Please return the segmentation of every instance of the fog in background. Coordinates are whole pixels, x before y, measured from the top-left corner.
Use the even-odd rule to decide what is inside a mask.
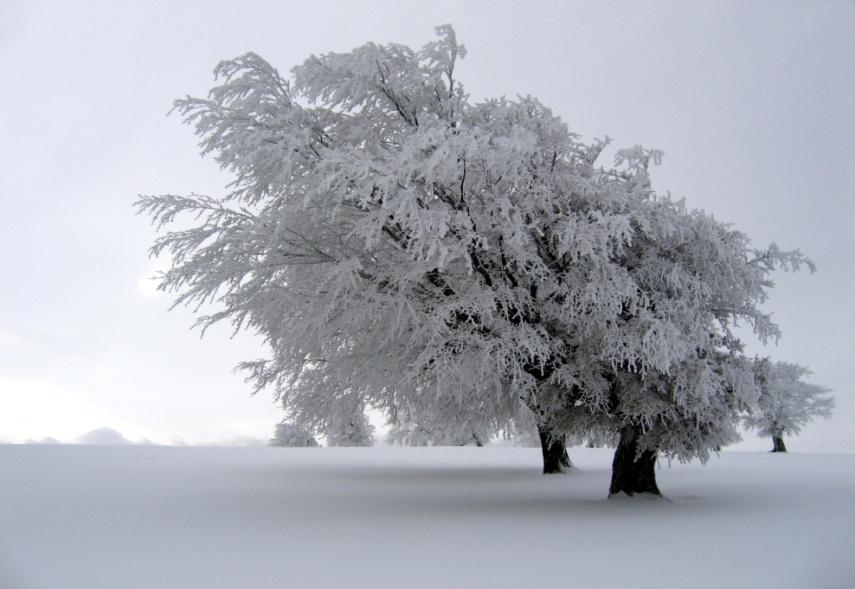
[[[473,99],[522,94],[537,96],[585,139],[610,135],[616,147],[640,144],[665,150],[663,165],[654,170],[654,187],[709,211],[749,234],[759,248],[774,240],[784,249],[799,247],[817,263],[818,273],[779,274],[769,305],[785,335],[777,347],[751,343],[749,351],[811,366],[814,382],[834,389],[838,407],[832,420],[815,422],[788,444],[793,451],[850,452],[855,444],[855,387],[853,221],[855,190],[855,3],[849,2],[584,2],[201,2],[47,2],[4,0],[0,5],[0,370],[0,440],[16,442],[49,438],[67,442],[103,427],[116,433],[89,438],[161,443],[241,443],[269,436],[282,414],[267,391],[253,397],[233,365],[265,354],[257,338],[221,327],[200,340],[190,310],[166,311],[171,301],[147,279],[164,263],[148,259],[147,249],[156,235],[145,218],[135,217],[131,204],[140,193],[221,193],[228,179],[210,159],[200,159],[193,130],[166,114],[176,97],[205,94],[214,83],[211,72],[218,61],[254,50],[284,73],[313,53],[347,51],[368,41],[403,43],[417,48],[434,38],[433,26],[449,22],[469,51],[456,73]],[[765,449],[771,444],[750,434],[738,449]]]

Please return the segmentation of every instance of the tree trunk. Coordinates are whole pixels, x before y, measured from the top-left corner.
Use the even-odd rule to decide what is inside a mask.
[[[786,453],[787,451],[782,435],[772,436],[773,444],[773,448],[772,452],[782,452]]]
[[[655,467],[657,456],[656,451],[648,450],[638,453],[638,443],[640,436],[640,429],[636,426],[627,426],[622,429],[618,446],[615,452],[612,468],[612,477],[609,492],[609,497],[622,492],[632,497],[637,493],[649,493],[657,496],[661,495],[655,479]]]
[[[545,426],[539,425],[538,430],[541,445],[543,460],[543,474],[553,474],[566,472],[573,467],[566,449],[566,437],[562,434],[553,434],[552,431]]]

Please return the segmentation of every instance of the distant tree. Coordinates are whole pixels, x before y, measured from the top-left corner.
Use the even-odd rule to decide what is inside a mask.
[[[320,446],[311,431],[295,424],[284,421],[275,425],[274,435],[269,442],[269,446],[290,447],[315,447]]]
[[[435,429],[416,422],[408,421],[400,421],[392,424],[385,438],[386,443],[393,445],[410,446],[458,446],[473,445],[481,447],[489,440],[489,436],[483,432],[479,432],[468,429],[458,430],[453,430],[446,427]]]
[[[595,164],[608,141],[581,142],[552,111],[530,96],[472,103],[455,76],[456,61],[466,53],[450,26],[442,26],[437,40],[416,51],[404,46],[367,44],[348,53],[313,56],[294,69],[293,83],[254,53],[221,63],[214,72],[223,80],[205,99],[187,97],[175,106],[202,139],[202,154],[210,154],[235,177],[225,197],[160,195],[140,197],[136,206],[162,228],[184,213],[198,218],[197,225],[168,232],[155,242],[152,253],[169,252],[173,263],[159,287],[179,293],[175,304],[217,303],[216,312],[198,319],[203,328],[222,320],[260,332],[271,350],[271,358],[242,364],[257,389],[271,387],[295,420],[337,437],[341,423],[357,427],[345,409],[370,405],[391,416],[418,413],[420,425],[448,424],[450,431],[504,431],[526,411],[535,417],[546,473],[569,467],[565,441],[596,431],[619,437],[610,492],[656,492],[654,466],[658,455],[706,458],[710,449],[735,436],[739,412],[756,399],[756,389],[730,325],[748,320],[761,337],[775,337],[775,326],[757,307],[767,297],[770,271],[807,262],[798,252],[749,249],[747,237],[652,190],[647,165],[661,154],[638,147],[618,151],[614,168]]]
[[[541,447],[541,442],[537,428],[537,422],[535,417],[531,412],[526,410],[521,412],[508,426],[508,428],[502,432],[504,437],[513,441],[513,446],[526,447]]]
[[[745,418],[746,425],[757,430],[760,436],[770,436],[773,441],[773,452],[787,452],[783,436],[799,434],[803,426],[816,417],[830,417],[834,407],[834,399],[828,395],[830,390],[817,385],[805,382],[803,378],[810,376],[811,372],[807,367],[785,362],[773,362],[767,358],[756,360],[756,376],[760,391],[760,396],[755,410]]]
[[[433,445],[433,441],[430,432],[417,424],[410,422],[399,421],[398,423],[392,424],[385,438],[385,443],[390,445],[420,447],[424,447]]]
[[[355,403],[351,399],[344,397],[333,403],[326,419],[325,435],[328,446],[372,446],[374,441],[374,429],[365,413],[365,409],[363,405]]]
[[[418,403],[406,402],[398,406],[389,421],[391,427],[386,441],[392,444],[416,446],[462,446],[472,444],[478,446],[486,444],[499,427],[494,417],[488,411],[480,412],[478,406],[462,406],[458,403],[447,402],[440,397],[421,398]]]

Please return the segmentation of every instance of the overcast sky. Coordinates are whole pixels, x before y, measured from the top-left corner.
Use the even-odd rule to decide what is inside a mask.
[[[170,302],[146,280],[158,267],[146,254],[154,233],[144,218],[134,216],[131,204],[140,193],[220,193],[227,180],[210,160],[200,159],[192,130],[166,114],[174,97],[204,94],[213,84],[211,72],[217,61],[254,50],[284,73],[314,52],[346,51],[368,41],[405,43],[416,48],[433,39],[433,26],[451,22],[469,52],[457,73],[473,99],[527,93],[540,98],[586,139],[610,135],[620,147],[639,143],[666,151],[663,165],[654,171],[655,187],[711,212],[749,234],[759,247],[774,241],[785,248],[799,247],[818,264],[817,274],[779,275],[770,305],[785,335],[777,347],[764,348],[752,341],[750,351],[811,366],[815,382],[834,389],[838,406],[834,419],[812,424],[789,445],[793,451],[850,452],[855,444],[855,310],[855,218],[855,2],[481,2],[113,2],[50,2],[4,0],[0,2],[0,381],[0,440],[19,441],[51,437],[67,442],[93,428],[110,427],[130,438],[166,443],[236,443],[269,436],[282,413],[264,391],[255,397],[231,367],[265,352],[254,338],[213,329],[200,341],[189,310],[166,311]],[[748,436],[740,449],[765,449],[770,442]]]

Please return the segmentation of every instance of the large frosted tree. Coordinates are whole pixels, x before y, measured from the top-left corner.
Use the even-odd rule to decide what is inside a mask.
[[[269,360],[243,364],[258,387],[272,386],[295,419],[326,431],[331,399],[348,395],[390,412],[428,404],[498,426],[518,413],[521,396],[529,403],[549,356],[562,345],[546,324],[533,316],[532,296],[551,269],[533,248],[539,224],[555,214],[550,207],[569,210],[556,185],[563,169],[595,189],[593,161],[601,146],[581,145],[560,121],[534,99],[496,100],[472,106],[454,76],[455,62],[464,52],[449,27],[441,27],[439,40],[414,53],[408,47],[367,45],[348,53],[313,57],[295,70],[293,84],[255,54],[220,63],[215,72],[224,81],[205,99],[186,98],[175,105],[202,138],[202,149],[236,177],[225,197],[163,195],[141,198],[137,205],[163,226],[183,212],[205,218],[201,225],[161,236],[152,251],[169,251],[174,262],[160,286],[179,292],[179,304],[217,300],[221,308],[199,320],[202,326],[226,319],[260,332],[273,350]],[[591,256],[601,255],[599,242],[610,241],[608,219],[581,219],[578,242],[597,242]],[[592,291],[579,298],[579,306],[614,306],[614,297],[601,298]],[[546,200],[528,198],[537,192]]]
[[[198,318],[203,327],[225,320],[263,335],[271,357],[242,364],[257,389],[271,387],[295,421],[326,432],[341,415],[334,407],[378,407],[395,422],[399,415],[427,415],[435,423],[449,420],[477,431],[505,430],[526,411],[536,416],[547,473],[567,465],[564,435],[591,432],[620,437],[611,492],[657,492],[653,468],[657,456],[701,457],[734,435],[737,416],[758,394],[730,325],[747,319],[763,338],[777,335],[774,326],[759,309],[771,284],[767,275],[778,266],[797,267],[805,261],[798,252],[750,249],[746,236],[652,191],[647,165],[660,154],[637,147],[619,152],[613,168],[596,164],[606,142],[584,143],[534,97],[471,102],[455,75],[456,61],[466,53],[449,26],[442,26],[437,40],[416,51],[401,45],[367,44],[348,53],[312,56],[287,79],[254,53],[220,63],[215,72],[221,83],[206,97],[177,100],[176,108],[201,138],[201,148],[235,177],[224,196],[142,196],[136,204],[162,228],[184,213],[198,222],[161,235],[151,251],[171,255],[173,266],[161,278],[160,288],[178,293],[176,305],[214,303],[213,313]]]

